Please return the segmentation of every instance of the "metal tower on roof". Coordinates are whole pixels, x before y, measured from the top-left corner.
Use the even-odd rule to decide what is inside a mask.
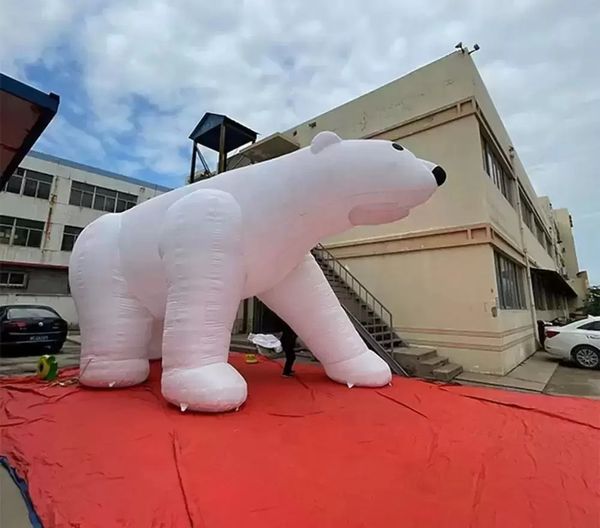
[[[248,143],[255,143],[258,133],[224,115],[206,112],[189,136],[193,143],[190,175],[190,182],[194,182],[197,156],[199,157],[204,167],[204,177],[210,177],[210,171],[199,148],[199,144],[219,153],[217,174],[223,172],[227,169],[227,154],[232,151]]]

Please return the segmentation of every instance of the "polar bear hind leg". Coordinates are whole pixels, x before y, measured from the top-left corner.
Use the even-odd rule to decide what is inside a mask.
[[[120,270],[119,243],[120,215],[107,213],[88,227],[77,240],[70,262],[69,278],[72,295],[76,303],[81,333],[80,383],[94,387],[124,387],[139,384],[146,380],[149,372],[148,353],[148,343],[151,333],[152,316],[134,297],[129,294],[127,284]]]
[[[243,405],[247,395],[246,382],[238,372],[227,362],[232,328],[241,298],[245,277],[242,247],[242,217],[239,205],[230,194],[218,190],[200,189],[181,198],[168,209],[160,236],[159,248],[168,285],[162,349],[162,394],[168,401],[184,410],[207,412],[219,412],[233,410]]]

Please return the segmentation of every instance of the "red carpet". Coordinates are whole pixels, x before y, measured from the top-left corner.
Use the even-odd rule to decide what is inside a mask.
[[[247,366],[239,356],[232,359],[249,382],[249,400],[240,412],[226,415],[184,415],[160,399],[158,364],[154,367],[148,384],[127,390],[97,391],[73,387],[51,387],[33,379],[1,381],[1,454],[27,483],[34,507],[46,528],[69,526],[112,528],[116,527],[317,527],[572,527],[583,528],[600,526],[598,514],[600,502],[600,403],[590,400],[520,394],[494,390],[435,385],[396,377],[394,386],[379,390],[350,388],[328,381],[317,366],[298,365],[298,379],[281,379],[279,365],[268,362]]]

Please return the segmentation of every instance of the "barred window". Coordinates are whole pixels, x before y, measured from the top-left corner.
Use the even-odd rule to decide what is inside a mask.
[[[501,309],[510,309],[512,310],[525,309],[526,305],[523,284],[523,267],[515,262],[495,251],[495,263],[498,293],[499,295],[499,304]]]
[[[0,244],[30,247],[41,247],[45,223],[43,222],[6,216],[0,216]]]
[[[76,240],[79,235],[83,230],[83,228],[72,226],[65,225],[64,227],[61,248],[62,251],[72,251]]]
[[[6,187],[7,192],[49,200],[50,192],[54,177],[51,175],[28,169],[18,168],[16,172],[10,178]]]
[[[513,186],[513,182],[508,172],[504,167],[498,156],[495,153],[490,144],[486,139],[482,138],[483,160],[485,170],[496,186],[506,198],[510,204],[514,206]]]
[[[92,185],[77,181],[73,181],[71,187],[71,191],[69,203],[76,206],[90,208],[101,211],[108,212],[122,212],[136,205],[138,200],[137,196],[131,194]]]

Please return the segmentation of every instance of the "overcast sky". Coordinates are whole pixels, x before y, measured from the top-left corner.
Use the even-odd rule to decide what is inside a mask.
[[[205,111],[225,113],[265,135],[283,130],[394,79],[453,50],[456,42],[479,43],[482,49],[473,56],[538,193],[550,195],[554,207],[568,207],[573,215],[580,266],[589,271],[593,283],[600,283],[600,184],[597,155],[600,150],[600,3],[595,0],[556,1],[552,0],[430,0],[426,2],[395,0],[294,1],[262,0],[204,2],[196,0],[0,0],[1,71],[61,96],[60,112],[35,149],[171,186],[179,185],[188,167],[190,145],[187,136]]]

